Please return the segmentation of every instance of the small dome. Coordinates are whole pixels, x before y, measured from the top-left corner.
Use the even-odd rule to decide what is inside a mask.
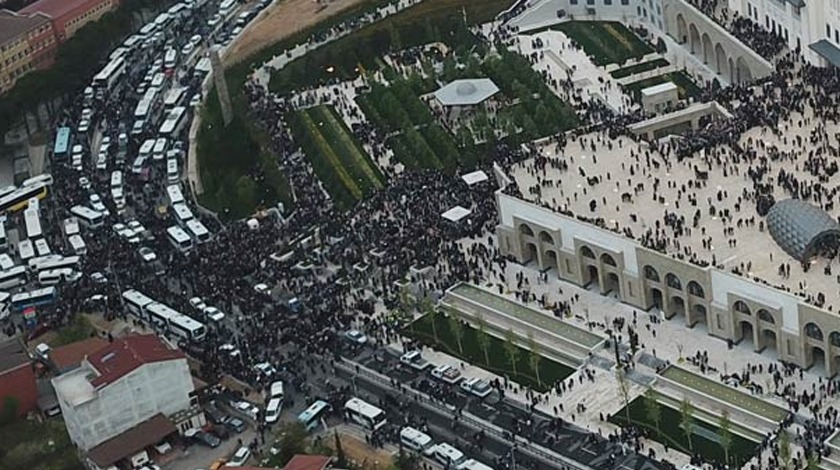
[[[467,96],[472,94],[476,92],[477,90],[476,86],[473,83],[464,81],[466,82],[459,83],[456,87],[456,93],[461,96]]]

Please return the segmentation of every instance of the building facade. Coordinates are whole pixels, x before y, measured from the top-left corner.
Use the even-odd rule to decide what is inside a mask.
[[[56,36],[61,43],[72,37],[81,27],[100,18],[105,14],[119,7],[119,0],[40,0],[21,9],[18,13],[29,15],[40,13],[48,17],[52,24]]]
[[[499,191],[497,195],[499,222],[496,231],[501,252],[523,263],[531,263],[540,270],[552,270],[559,278],[615,297],[622,302],[643,310],[659,309],[672,321],[681,321],[690,329],[702,324],[710,335],[736,343],[747,342],[757,352],[772,348],[780,359],[807,368],[820,363],[829,377],[840,371],[840,317],[836,314],[814,306],[787,292],[717,268],[690,263],[679,255],[666,254],[646,248],[635,241],[619,234],[550,210]]]
[[[49,18],[39,13],[28,15],[20,14],[5,10],[0,10],[0,93],[4,92],[11,88],[18,79],[30,71],[47,67],[51,64],[58,44]]]
[[[83,360],[81,367],[52,379],[71,440],[85,451],[128,430],[160,413],[167,417],[190,408],[190,394],[193,390],[193,383],[185,356],[180,350],[152,335],[123,337]]]

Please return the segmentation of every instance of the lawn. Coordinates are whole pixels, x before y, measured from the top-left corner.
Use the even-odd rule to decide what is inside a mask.
[[[18,420],[0,427],[0,468],[7,469],[48,470],[84,470],[83,466],[76,455],[76,451],[68,436],[63,422],[59,419],[51,419],[41,423],[28,420]]]
[[[385,179],[379,169],[362,147],[331,106],[322,105],[298,111],[292,121],[291,129],[296,141],[300,144],[318,176],[332,197],[337,207],[343,210],[351,207],[366,196],[385,186]]]
[[[695,414],[692,427],[693,433],[690,447],[681,423],[681,415],[679,411],[659,402],[660,416],[660,422],[658,432],[654,422],[649,418],[646,398],[642,395],[629,403],[629,413],[632,425],[638,427],[647,429],[650,438],[670,447],[678,449],[687,454],[697,453],[707,460],[719,463],[725,462],[725,452],[719,441],[718,427],[698,419]],[[732,442],[729,452],[729,462],[737,464],[733,468],[739,468],[757,453],[760,444],[731,432]],[[609,421],[620,426],[626,425],[626,410],[623,408],[610,417]]]
[[[404,332],[424,344],[435,347],[449,354],[502,376],[506,376],[515,382],[541,392],[548,391],[552,385],[574,373],[574,369],[553,360],[543,357],[539,364],[539,382],[529,360],[530,353],[521,347],[517,347],[518,355],[515,374],[505,350],[505,341],[486,333],[482,333],[467,324],[463,324],[462,350],[459,350],[458,343],[450,325],[450,321],[442,312],[436,312],[433,318],[428,314],[412,323]],[[480,334],[488,339],[488,364],[479,339]],[[436,342],[431,318],[435,319],[434,327],[438,333]]]
[[[649,61],[618,69],[611,72],[610,74],[613,78],[618,79],[653,70],[669,65],[669,62],[665,59],[660,58],[655,60]]]
[[[631,83],[624,87],[633,95],[636,100],[640,100],[641,90],[646,88],[668,82],[672,82],[678,86],[679,99],[685,99],[699,95],[702,91],[685,72],[679,71],[653,77],[643,80]]]
[[[93,332],[93,328],[88,318],[83,314],[79,314],[75,316],[72,324],[61,328],[56,332],[55,339],[50,343],[53,348],[73,343],[84,340],[90,337]]]
[[[595,64],[601,66],[612,63],[622,64],[629,59],[641,57],[652,52],[652,48],[638,37],[635,33],[619,22],[585,21],[570,21],[552,28],[562,32],[575,41],[592,57]]]

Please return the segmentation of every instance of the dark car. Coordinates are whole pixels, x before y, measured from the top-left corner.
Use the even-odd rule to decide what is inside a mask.
[[[217,406],[213,402],[205,407],[205,414],[209,421],[214,424],[223,424],[228,417],[227,415],[221,412]]]
[[[227,440],[230,436],[231,431],[226,425],[222,424],[213,424],[209,430],[209,432],[216,436],[222,440]]]
[[[193,432],[186,435],[195,442],[206,447],[215,448],[219,446],[221,442],[219,438],[212,434],[200,430]]]
[[[224,421],[225,426],[226,426],[232,431],[236,433],[240,433],[244,431],[246,426],[244,421],[238,418],[234,417],[228,417],[228,419]]]

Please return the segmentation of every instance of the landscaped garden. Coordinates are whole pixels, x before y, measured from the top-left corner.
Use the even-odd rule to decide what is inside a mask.
[[[618,79],[653,70],[667,66],[670,64],[666,59],[660,58],[654,60],[648,61],[614,70],[610,74],[613,78]]]
[[[589,21],[569,21],[552,28],[561,31],[580,45],[588,55],[592,57],[595,64],[601,66],[612,63],[622,64],[630,59],[640,57],[655,51],[649,45],[642,40],[632,31],[619,22]]]
[[[331,106],[322,105],[301,110],[296,113],[291,123],[291,129],[296,140],[301,146],[319,178],[323,183],[338,208],[345,209],[353,206],[357,202],[385,185],[385,178],[377,166],[367,154]]]
[[[40,422],[36,420],[20,419],[14,420],[13,415],[7,416],[0,416],[0,442],[0,468],[7,469],[50,470],[82,470],[86,467],[80,462],[76,450],[68,435],[63,422],[60,418],[53,418]],[[7,399],[0,407],[6,409],[9,403]]]
[[[441,312],[427,314],[411,323],[406,329],[404,333],[422,343],[440,350],[502,376],[506,377],[515,382],[541,392],[548,391],[552,385],[574,373],[574,369],[565,365],[542,356],[538,346],[532,344],[530,348],[523,348],[508,340],[503,340],[462,322],[455,316],[448,316]]]
[[[648,430],[648,437],[670,447],[675,448],[689,455],[698,454],[708,461],[722,463],[727,462],[731,468],[739,468],[758,452],[759,443],[732,432],[733,424],[718,417],[718,424],[714,425],[704,420],[698,419],[698,412],[691,406],[686,407],[684,412],[678,410],[680,403],[673,407],[662,403],[662,398],[655,393],[649,393],[631,401],[628,408],[623,408],[610,417],[609,421],[620,426],[626,426],[628,411],[631,425]],[[691,428],[690,438],[686,435],[685,428]]]
[[[683,71],[677,71],[657,76],[631,83],[625,86],[625,89],[633,95],[636,100],[640,99],[641,90],[657,85],[668,82],[672,82],[677,86],[680,99],[685,99],[697,96],[702,92],[701,88]]]

